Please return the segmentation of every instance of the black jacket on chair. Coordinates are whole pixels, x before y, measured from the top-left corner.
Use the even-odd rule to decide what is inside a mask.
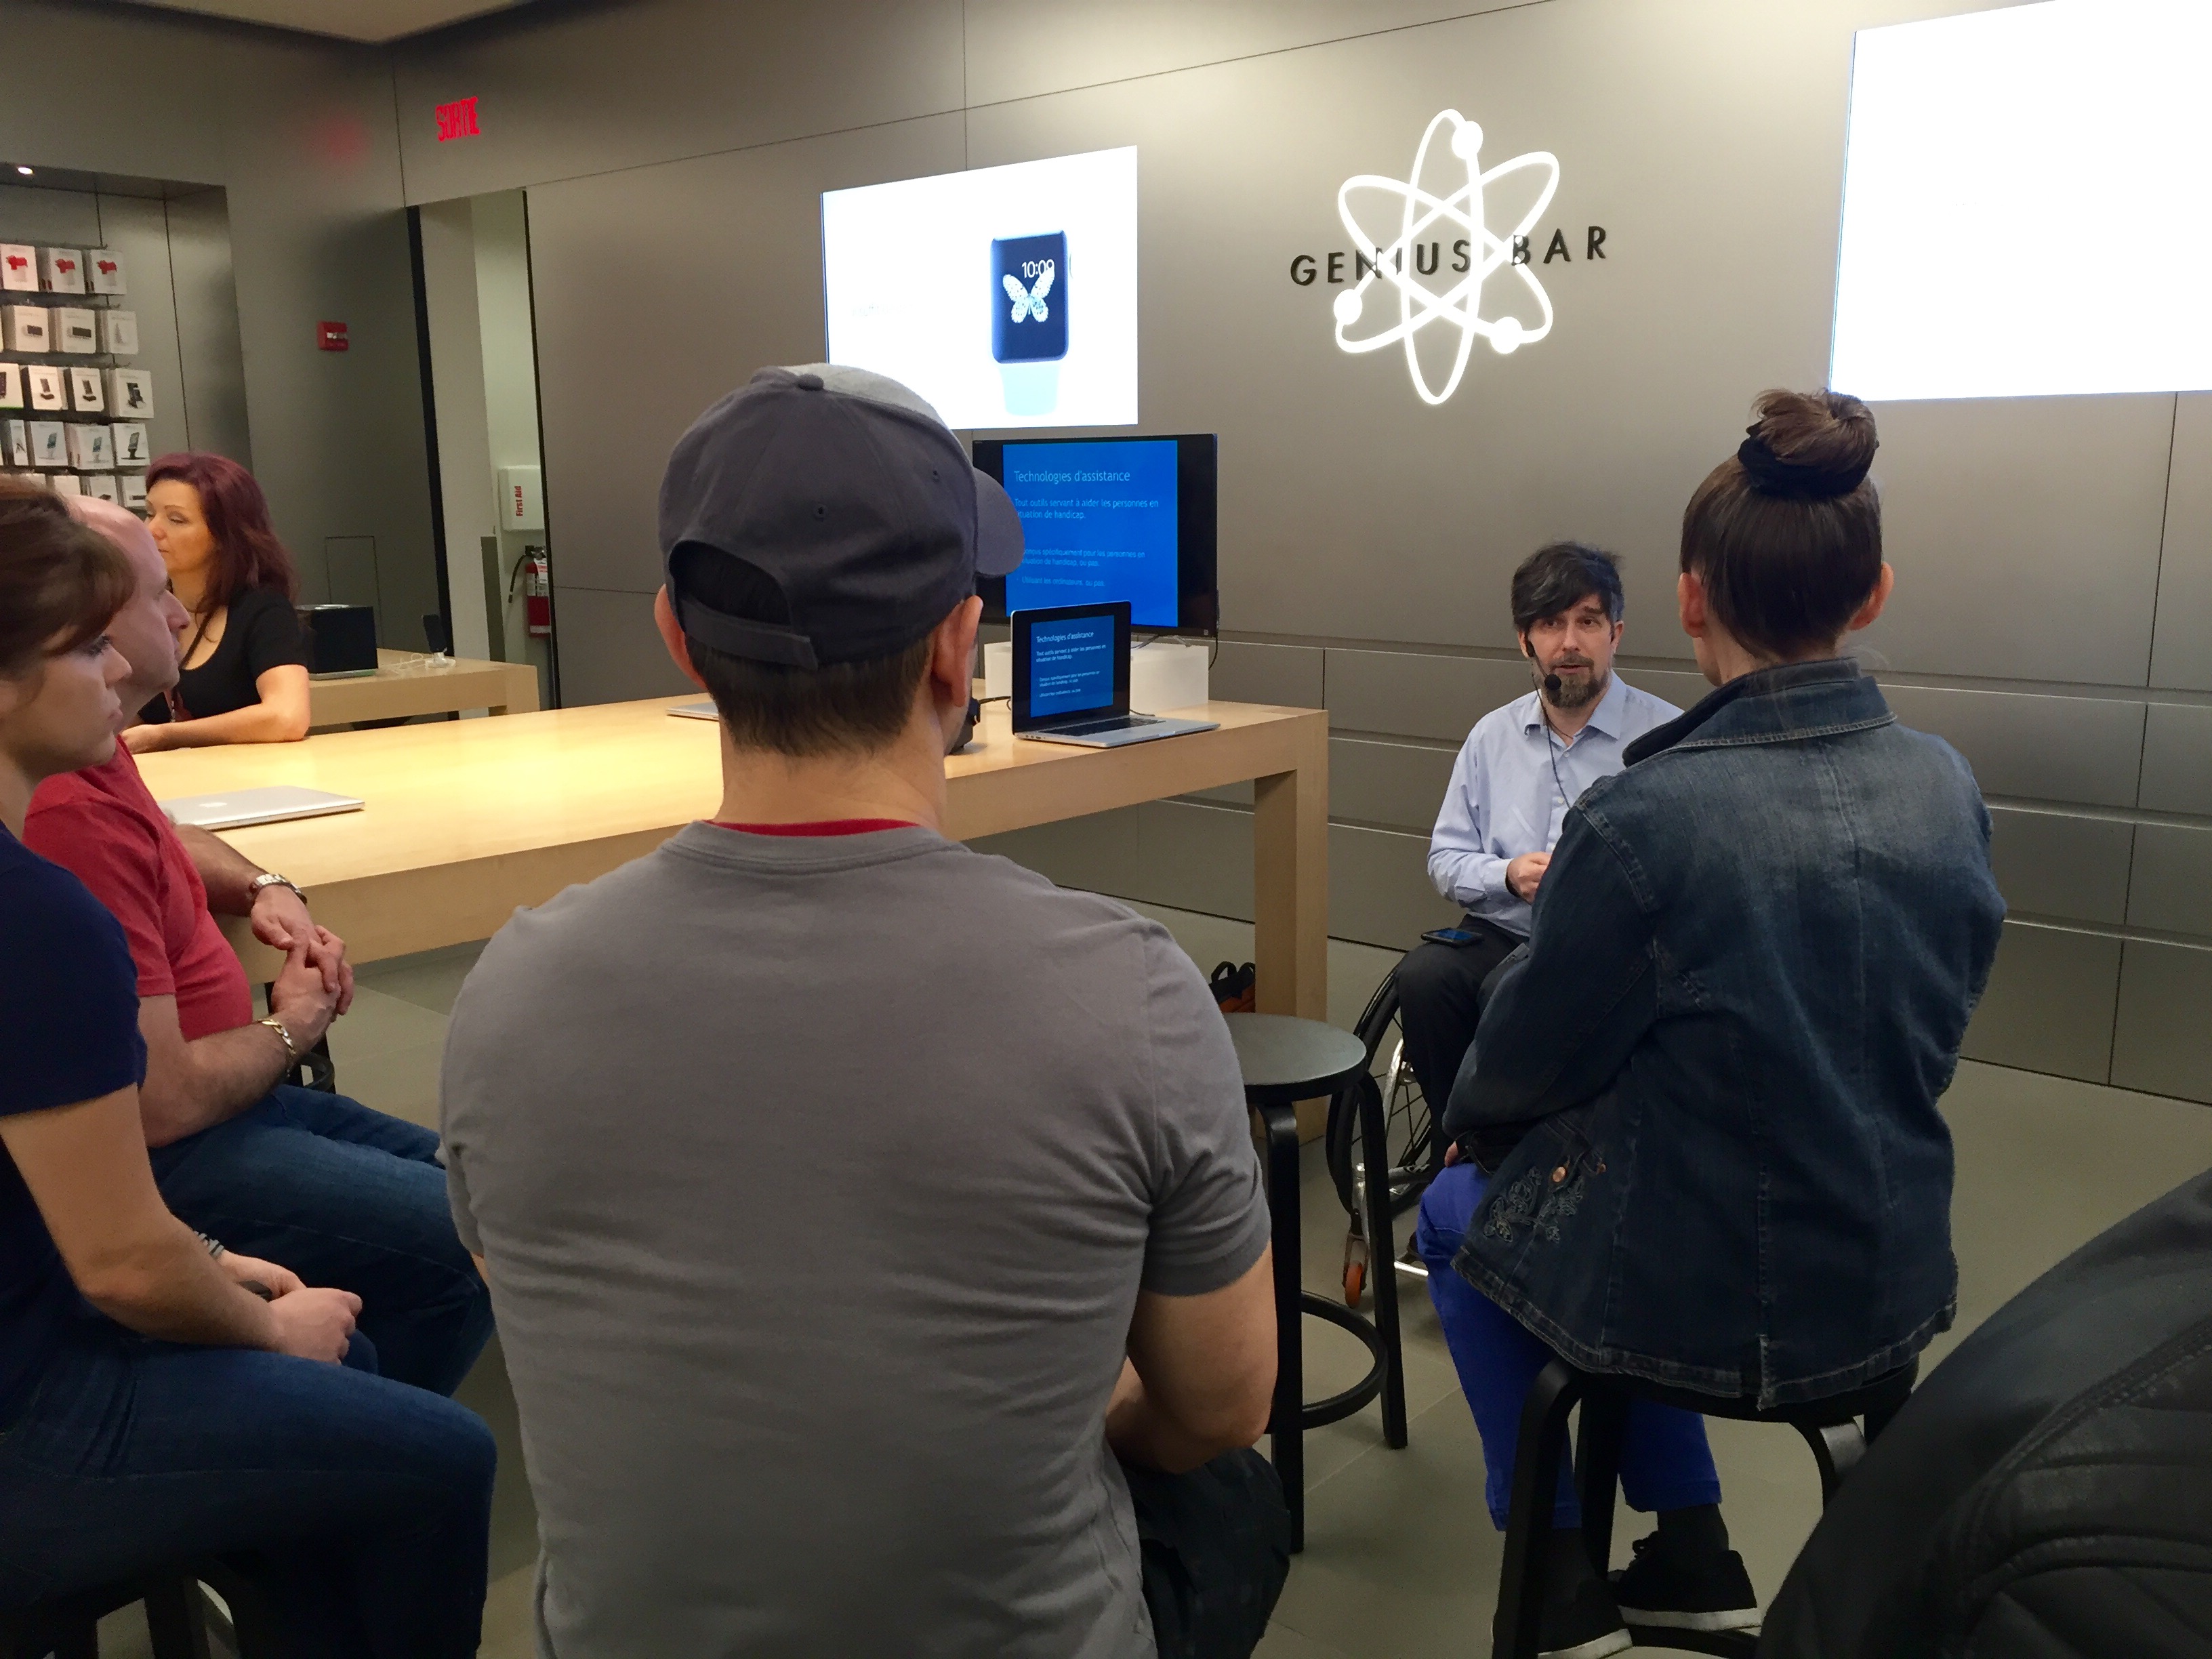
[[[1768,1613],[1759,1653],[1777,1659],[2169,1659],[2212,1654],[2212,1173],[2192,1179],[2091,1242],[2006,1304],[1935,1369],[1831,1504]]]

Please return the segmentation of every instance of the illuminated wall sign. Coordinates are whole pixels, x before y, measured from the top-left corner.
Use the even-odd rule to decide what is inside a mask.
[[[462,137],[479,136],[476,96],[467,98],[438,106],[435,109],[438,142],[442,143]]]
[[[1338,191],[1339,217],[1354,243],[1352,284],[1333,301],[1336,343],[1347,353],[1364,354],[1401,343],[1413,383],[1425,404],[1445,403],[1458,387],[1478,337],[1503,356],[1547,337],[1553,323],[1553,304],[1534,268],[1529,234],[1558,192],[1560,164],[1550,152],[1530,152],[1480,170],[1481,128],[1450,108],[1432,118],[1420,141],[1407,180],[1363,173],[1346,179]],[[1501,179],[1531,170],[1540,171],[1543,179],[1532,201],[1502,234],[1486,223],[1485,191]],[[1447,129],[1449,152],[1464,167],[1465,182],[1445,195],[1433,194],[1426,183],[1431,144]],[[1419,350],[1418,336],[1438,324],[1456,333],[1449,369],[1437,386]],[[1517,278],[1528,318],[1504,307],[1486,315],[1485,284],[1502,270]],[[1370,232],[1358,206],[1377,193],[1389,198],[1400,210],[1395,234],[1388,240]],[[1386,283],[1397,297],[1396,318],[1376,328],[1368,315],[1368,290]],[[1292,263],[1292,281],[1310,285],[1322,268],[1314,256],[1301,254]],[[1584,242],[1584,258],[1604,259],[1604,228],[1590,226]],[[1563,231],[1554,230],[1542,262],[1574,258]],[[1341,254],[1328,255],[1329,281],[1341,281]]]

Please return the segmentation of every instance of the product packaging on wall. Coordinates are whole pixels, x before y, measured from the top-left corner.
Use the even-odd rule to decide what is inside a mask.
[[[40,286],[37,249],[30,245],[0,244],[0,291],[37,292]]]
[[[29,468],[33,465],[30,440],[26,422],[19,419],[9,419],[4,422],[4,440],[9,465],[19,469]]]
[[[19,409],[24,407],[23,378],[21,366],[11,362],[0,362],[0,409]]]
[[[51,247],[40,250],[40,286],[45,292],[80,295],[86,291],[82,252],[79,250]]]
[[[151,460],[148,421],[153,414],[153,377],[143,369],[97,359],[128,358],[139,351],[136,313],[111,304],[129,292],[125,261],[112,248],[76,249],[0,242],[0,291],[100,296],[94,303],[54,307],[20,304],[0,307],[6,349],[26,356],[93,358],[94,362],[0,362],[0,408],[104,417],[89,421],[6,422],[4,441],[9,462],[16,467],[70,468],[70,472],[43,474],[63,493],[89,493],[143,510],[146,493],[143,471],[113,472],[114,468],[143,469]],[[131,417],[111,425],[106,416]]]

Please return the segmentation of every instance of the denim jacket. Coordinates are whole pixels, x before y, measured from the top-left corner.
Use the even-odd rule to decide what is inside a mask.
[[[1463,1276],[1576,1364],[1774,1404],[1840,1393],[1904,1364],[1953,1322],[1957,1282],[1948,1227],[1954,1152],[1939,1109],[1968,1018],[1986,983],[2005,910],[1989,868],[1990,821],[1968,767],[1942,740],[1899,727],[1875,683],[1839,659],[1778,666],[1736,679],[1631,745],[1625,772],[1592,786],[1575,805],[1538,892],[1531,943],[1499,974],[1446,1111],[1446,1133],[1531,1123],[1498,1166],[1455,1263]]]

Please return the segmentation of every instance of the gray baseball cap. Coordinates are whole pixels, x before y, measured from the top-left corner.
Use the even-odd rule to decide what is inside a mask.
[[[685,636],[731,656],[806,669],[892,655],[923,637],[976,589],[977,575],[1006,575],[1022,561],[1021,520],[1001,485],[977,471],[934,408],[908,388],[884,376],[845,366],[765,368],[698,418],[675,446],[659,491],[659,537],[670,600]],[[697,596],[696,561],[708,552],[739,562],[765,582],[767,615],[732,616]]]

